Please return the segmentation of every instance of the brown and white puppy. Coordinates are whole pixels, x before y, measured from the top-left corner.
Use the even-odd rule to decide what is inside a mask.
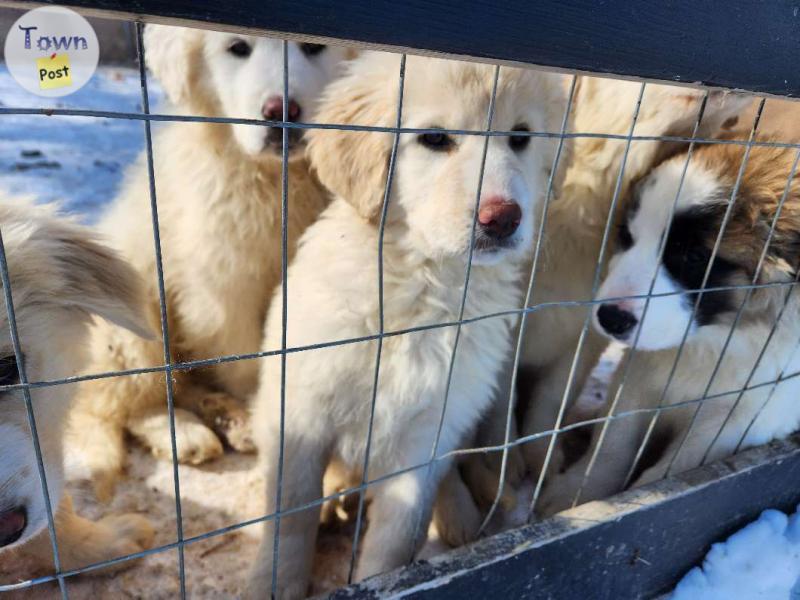
[[[171,123],[156,131],[153,149],[172,359],[183,361],[257,352],[260,347],[268,301],[281,276],[282,130],[261,125],[204,123]],[[283,41],[261,37],[155,25],[145,29],[146,60],[178,113],[202,116],[278,120],[282,117],[283,71]],[[81,449],[99,497],[107,499],[125,463],[125,430],[166,461],[172,458],[163,374],[144,374],[129,378],[108,379],[83,385],[74,415],[76,448]],[[248,360],[219,364],[190,372],[175,372],[177,460],[196,465],[222,453],[221,437],[237,450],[253,450],[244,400],[256,387],[258,362]],[[130,171],[121,192],[99,226],[147,283],[146,311],[157,331],[160,320],[147,167],[144,155]],[[289,42],[289,121],[310,121],[323,86],[333,78],[346,54],[345,49]],[[102,323],[92,329],[92,358],[89,373],[164,364],[162,341],[140,339],[113,325]],[[290,254],[299,236],[327,203],[327,194],[309,173],[302,139],[293,128],[289,136],[288,195],[288,233]]]
[[[800,384],[795,377],[773,385],[764,385],[800,368],[800,305],[794,284],[800,264],[800,175],[788,180],[796,154],[794,149],[753,147],[737,195],[732,194],[745,151],[743,145],[716,145],[697,148],[689,164],[674,214],[670,218],[687,156],[679,155],[658,166],[633,188],[629,211],[621,227],[617,250],[598,296],[610,299],[594,309],[595,328],[605,336],[637,348],[616,408],[617,413],[662,405],[668,407],[657,420],[633,485],[641,485],[733,453],[737,450],[786,436],[800,427]],[[588,501],[620,492],[654,415],[642,412],[611,422],[580,499]],[[591,453],[551,481],[542,499],[542,512],[547,515],[570,506],[583,479]],[[715,259],[709,265],[720,228],[732,197],[734,204]],[[708,272],[706,289],[757,284],[790,284],[754,289],[726,289],[698,293]],[[665,389],[687,327],[689,332],[670,385]],[[654,294],[645,312],[645,297],[657,271]],[[601,427],[594,426],[592,450],[599,444]],[[707,397],[701,405],[671,406]],[[619,381],[610,389],[613,400]],[[765,250],[774,221],[774,234]],[[775,217],[785,193],[785,203]],[[663,239],[663,258],[658,255]],[[741,306],[741,316],[732,330]]]
[[[152,335],[140,313],[141,293],[138,275],[114,253],[97,242],[91,232],[56,214],[53,208],[4,199],[0,203],[0,223],[9,270],[17,326],[24,359],[24,371],[29,382],[56,380],[76,375],[83,366],[88,329],[96,315],[138,335]],[[144,550],[152,543],[153,531],[147,520],[137,515],[117,515],[93,522],[74,514],[69,497],[63,494],[62,438],[75,385],[63,384],[29,389],[55,522],[62,569],[71,569]],[[21,389],[2,387],[0,395],[0,552],[14,547],[31,556],[44,568],[52,562],[46,511],[25,403]],[[0,313],[0,386],[12,386],[20,382],[20,370],[14,355],[5,303]]]
[[[474,250],[465,319],[519,307],[521,266],[530,250],[537,211],[556,146],[552,139],[518,135],[489,137],[479,200],[478,191],[484,145],[483,137],[435,132],[400,135],[383,236],[378,228],[393,141],[389,133],[316,130],[311,136],[308,154],[322,181],[335,193],[335,199],[303,236],[288,275],[287,344],[294,347],[372,335],[380,330],[380,314],[387,332],[458,319],[467,260]],[[400,566],[412,558],[427,528],[437,487],[452,462],[443,458],[427,468],[436,438],[440,458],[463,444],[489,405],[511,345],[511,316],[472,321],[461,329],[451,380],[447,376],[457,330],[441,327],[383,339],[374,418],[370,416],[377,347],[375,340],[290,353],[285,358],[285,423],[281,419],[281,358],[266,357],[255,402],[254,425],[266,472],[268,513],[276,511],[276,482],[281,426],[285,437],[281,510],[287,510],[321,498],[323,472],[332,459],[362,475],[367,435],[371,430],[368,479],[390,478],[370,487],[369,523],[355,573],[358,580]],[[407,59],[402,125],[416,129],[484,130],[492,91],[494,67],[411,56]],[[325,122],[387,127],[394,124],[400,57],[372,52],[354,61],[348,74],[329,88],[320,116]],[[274,522],[268,522],[249,588],[249,597],[265,597],[272,588],[273,560],[278,560],[276,585],[279,599],[302,598],[307,592],[319,517],[319,507],[281,517],[278,556],[273,556]],[[552,131],[564,104],[558,76],[530,70],[503,68],[500,73],[492,127],[498,131]],[[276,293],[267,321],[264,349],[281,347],[282,294]],[[383,251],[383,306],[379,305],[379,246]],[[446,394],[449,398],[441,431],[437,434]],[[474,211],[479,201],[474,246],[472,240]]]
[[[570,158],[566,160],[563,186],[550,205],[532,299],[532,305],[589,300],[604,232],[626,148],[626,140],[578,136],[574,139]],[[521,435],[526,436],[553,429],[569,378],[573,360],[589,308],[549,306],[527,315],[518,382],[520,412],[522,416]],[[625,136],[629,133],[641,84],[587,76],[578,79],[568,131],[580,133],[598,133]],[[665,85],[647,84],[640,106],[634,136],[691,136],[698,115],[704,91]],[[630,184],[644,174],[665,155],[681,150],[679,144],[638,139],[632,142],[625,162],[616,219],[623,209]],[[698,132],[699,137],[710,137],[753,101],[748,97],[711,91]],[[573,403],[607,344],[607,340],[590,328],[585,338],[580,358],[575,367],[568,405]],[[523,446],[527,467],[536,478],[541,470],[549,438],[544,438]],[[612,238],[599,267],[602,275],[615,244]],[[558,451],[553,458],[557,466],[562,458]]]

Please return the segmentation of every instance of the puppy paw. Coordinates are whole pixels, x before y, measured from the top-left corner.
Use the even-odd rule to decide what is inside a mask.
[[[541,494],[534,508],[535,515],[539,518],[546,518],[571,508],[582,486],[583,481],[582,472],[578,474],[577,470],[556,475],[552,480],[546,482]]]
[[[222,443],[215,433],[203,424],[198,422],[176,422],[177,459],[179,463],[184,464],[199,465],[217,458],[223,454],[224,449]],[[162,460],[172,461],[172,448],[169,444],[166,448],[162,446],[152,448],[154,455]]]
[[[109,549],[109,558],[123,556],[143,551],[152,547],[155,535],[155,531],[149,520],[142,516],[135,514],[124,514],[120,515],[113,515],[100,520],[97,524],[108,528],[115,533],[112,545]]]
[[[551,517],[565,510],[571,508],[572,499],[561,493],[549,493],[546,489],[539,498],[534,508],[534,520],[539,520]]]
[[[433,521],[441,539],[451,546],[460,546],[473,540],[477,537],[483,518],[468,488],[457,467],[453,467],[440,484],[433,513]]]
[[[221,456],[223,452],[223,445],[217,436],[193,413],[179,408],[174,409],[177,452],[178,463],[197,465]],[[137,439],[150,448],[154,456],[165,461],[172,461],[172,451],[169,416],[166,410],[152,410],[147,414],[141,415],[129,424],[130,431]]]
[[[496,469],[482,457],[478,455],[473,455],[468,458],[462,467],[462,472],[466,483],[478,505],[485,510],[489,509],[498,497],[498,490],[500,489],[501,461],[496,462]],[[516,485],[512,484],[507,465],[505,482],[499,496],[499,506],[506,511],[512,511],[516,506]],[[521,479],[515,478],[518,484]]]
[[[62,567],[68,570],[84,567],[138,553],[152,547],[155,533],[153,526],[146,518],[136,514],[111,515],[95,522],[75,514],[70,498],[66,496],[56,515],[56,526],[59,543]],[[31,552],[46,557],[48,561],[52,558],[49,549],[49,537],[45,535],[39,537],[31,546]],[[131,566],[132,561],[125,561],[89,571],[90,575],[108,574]]]
[[[252,435],[250,414],[239,400],[227,394],[218,392],[211,392],[202,397],[197,406],[197,413],[201,420],[232,448],[240,453],[254,453],[256,449]]]
[[[458,547],[466,544],[476,539],[483,519],[481,514],[474,502],[466,501],[456,506],[442,507],[442,510],[436,510],[434,514],[434,523],[441,540],[452,547]]]
[[[117,483],[121,475],[120,471],[112,470],[98,470],[91,473],[91,483],[96,499],[101,503],[106,504],[110,502],[114,495]]]
[[[525,477],[527,469],[526,463],[522,451],[519,446],[513,446],[508,449],[506,465],[505,478],[506,483],[512,487],[517,489]],[[476,458],[483,458],[490,470],[498,474],[501,473],[503,456],[502,452],[493,452],[483,457],[476,455]]]

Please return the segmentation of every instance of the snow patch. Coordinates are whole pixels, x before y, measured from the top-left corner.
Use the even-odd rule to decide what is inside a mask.
[[[791,518],[778,510],[765,510],[759,519],[732,535],[726,542],[713,545],[702,565],[691,570],[675,588],[670,600],[734,600],[738,599],[791,600],[800,600],[800,508]]]
[[[0,114],[0,190],[11,195],[31,196],[42,202],[58,202],[65,212],[75,214],[86,223],[95,222],[103,208],[116,194],[127,165],[134,161],[144,146],[144,128],[141,120],[76,116],[48,116],[40,114]],[[141,113],[141,91],[138,69],[101,66],[85,87],[72,95],[60,98],[44,98],[28,93],[13,80],[4,64],[0,63],[0,109],[56,108]],[[161,100],[162,94],[155,81],[147,80],[151,107]]]

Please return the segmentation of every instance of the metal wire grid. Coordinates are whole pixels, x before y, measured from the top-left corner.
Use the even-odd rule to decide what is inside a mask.
[[[780,383],[800,376],[800,371],[785,373],[788,363],[776,379],[751,385],[752,377],[770,341],[797,281],[757,284],[757,273],[750,285],[707,287],[709,272],[730,216],[751,147],[778,147],[798,150],[786,187],[758,264],[759,273],[800,157],[800,143],[755,140],[755,134],[763,105],[763,99],[748,140],[715,140],[696,137],[708,96],[703,100],[691,137],[633,135],[646,84],[642,83],[627,135],[566,132],[573,103],[577,76],[573,76],[560,132],[499,131],[491,129],[500,67],[496,67],[485,131],[402,128],[402,115],[405,56],[401,57],[396,126],[388,127],[288,122],[288,84],[289,72],[287,42],[283,43],[283,118],[279,121],[153,114],[149,109],[141,23],[137,23],[136,36],[142,98],[142,113],[67,109],[0,108],[0,114],[59,115],[141,120],[144,127],[164,355],[164,365],[30,382],[26,377],[3,242],[0,234],[0,268],[13,348],[20,368],[20,384],[0,387],[0,391],[21,391],[25,402],[45,501],[56,573],[20,583],[0,586],[0,592],[16,590],[47,582],[58,581],[62,598],[68,598],[67,579],[75,575],[157,553],[178,550],[181,598],[186,596],[184,546],[270,520],[275,520],[274,557],[277,565],[280,519],[356,492],[360,495],[350,568],[351,578],[362,526],[365,491],[371,486],[418,469],[432,469],[436,462],[476,453],[502,452],[500,483],[489,514],[481,527],[482,531],[497,507],[505,481],[508,451],[514,446],[549,437],[548,451],[530,508],[534,510],[558,435],[582,427],[601,424],[605,430],[610,422],[639,414],[651,415],[648,438],[658,417],[664,412],[692,406],[699,410],[703,403],[739,393],[735,406],[746,391],[772,386],[763,409]],[[179,468],[176,458],[172,373],[235,361],[281,355],[281,425],[285,409],[285,376],[286,354],[373,340],[378,341],[371,409],[374,415],[383,338],[446,327],[457,328],[441,417],[429,460],[381,477],[369,479],[369,450],[372,432],[372,417],[368,431],[361,484],[295,507],[281,508],[283,464],[283,426],[281,436],[276,503],[276,512],[190,537],[183,535]],[[525,316],[555,306],[591,307],[602,302],[626,299],[645,299],[645,314],[651,298],[690,293],[701,295],[710,292],[744,289],[748,295],[755,289],[785,286],[787,298],[751,373],[741,388],[708,394],[714,374],[702,397],[682,402],[615,413],[617,395],[607,415],[562,426],[562,422],[589,320],[585,322],[553,429],[510,440],[514,393],[513,380],[508,401],[504,444],[467,448],[438,454],[439,437],[446,412],[452,372],[461,326],[477,321],[508,316],[523,318],[516,346],[513,375],[517,373]],[[282,128],[283,137],[282,172],[282,340],[280,349],[173,363],[170,350],[150,123],[155,121],[244,124]],[[559,139],[540,218],[534,256],[524,304],[520,308],[464,319],[472,262],[467,262],[458,319],[386,332],[383,315],[383,238],[400,134],[419,134],[431,132],[485,137],[473,219],[473,238],[489,137],[513,135]],[[172,450],[177,530],[175,541],[144,551],[68,571],[61,570],[53,516],[30,394],[30,389],[153,372],[165,372]],[[298,347],[286,347],[287,302],[286,274],[287,270],[288,160],[288,133],[293,127],[388,133],[394,136],[379,228],[379,330],[376,334]],[[681,292],[653,293],[656,271],[648,294],[599,300],[595,298],[612,223],[622,186],[628,154],[633,141],[688,142],[689,149],[678,192],[696,144],[738,144],[746,147],[740,171],[701,288]],[[591,298],[584,301],[550,302],[530,305],[554,181],[565,141],[572,138],[594,138],[625,141],[625,148],[594,274]],[[729,332],[729,342],[741,314],[744,301]],[[636,462],[640,460],[646,439],[637,451]],[[273,594],[277,580],[273,571]],[[594,464],[590,462],[584,481]],[[417,534],[422,523],[415,524]],[[739,443],[745,439],[749,426]]]
[[[380,367],[385,329],[384,296],[384,260],[383,256],[385,227],[391,190],[394,177],[400,134],[395,132],[392,144],[380,218],[378,242],[378,259],[379,335],[377,342],[375,365],[367,435],[361,482],[361,488],[358,493],[358,503],[356,525],[351,552],[351,558],[348,573],[348,582],[352,581],[354,573],[363,520],[363,516],[369,469],[369,462],[380,372]],[[398,99],[396,115],[396,125],[399,130],[402,123],[402,112],[403,106],[406,60],[406,56],[402,54],[399,69],[399,80]],[[277,581],[276,572],[273,570],[273,593]],[[273,563],[277,564],[277,557]]]

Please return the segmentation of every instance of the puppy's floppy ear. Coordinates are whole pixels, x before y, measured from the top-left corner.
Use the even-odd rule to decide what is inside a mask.
[[[388,165],[392,144],[392,133],[315,129],[307,132],[309,142],[307,153],[312,166],[320,180],[327,188],[353,205],[360,215],[366,219],[374,219],[381,211],[388,171]],[[375,126],[390,127],[396,118],[397,104],[397,90],[388,81],[393,75],[395,84],[398,70],[387,67],[384,71],[368,70],[362,73],[360,67],[361,61],[356,60],[347,76],[329,86],[315,119],[319,123]]]
[[[200,49],[199,43],[201,32],[187,28],[150,24],[145,27],[143,36],[145,47],[145,58],[147,66],[157,78],[170,100],[176,105],[188,103],[191,99],[191,93],[190,84],[198,65],[195,54],[199,53]]]
[[[555,74],[541,74],[545,79],[545,85],[549,93],[545,95],[546,101],[543,103],[547,118],[546,131],[559,132],[562,126],[568,100],[569,90],[573,78]],[[553,198],[558,198],[562,195],[567,170],[573,155],[573,138],[567,137],[561,143],[561,151],[555,173],[553,174],[552,193]],[[547,172],[550,175],[560,141],[554,138],[548,141],[550,146],[549,152],[545,153]],[[573,99],[577,96],[583,78],[578,76],[573,93]],[[574,117],[574,103],[573,101],[567,123],[568,128]]]
[[[92,239],[80,227],[66,227],[57,229],[51,241],[54,245],[54,256],[61,283],[57,292],[57,303],[84,310],[88,314],[97,315],[145,338],[153,338],[153,331],[144,314],[145,301],[142,281],[137,273],[111,250]]]

